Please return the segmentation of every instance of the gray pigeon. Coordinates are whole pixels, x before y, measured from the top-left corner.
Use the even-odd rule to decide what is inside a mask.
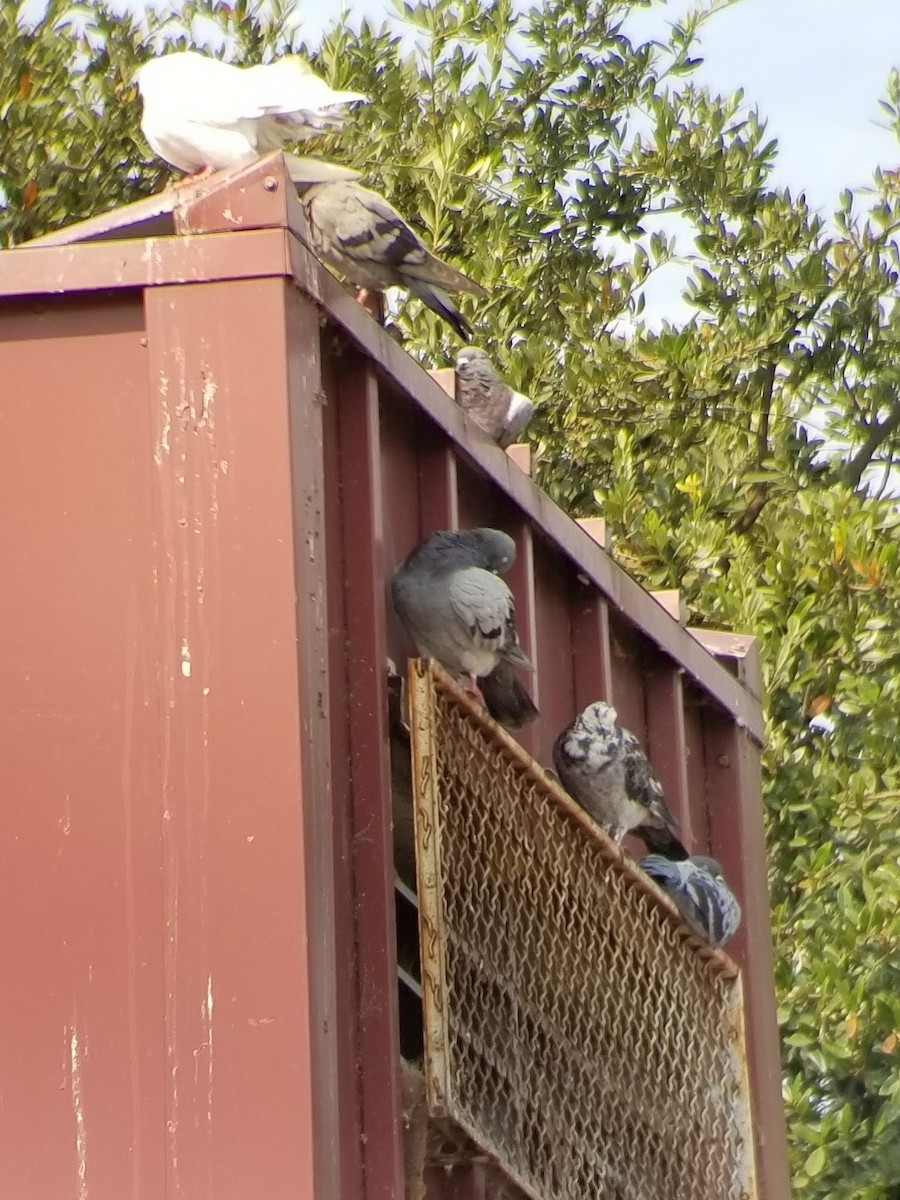
[[[466,292],[483,297],[487,294],[483,288],[455,268],[437,258],[383,197],[350,180],[313,185],[301,198],[308,220],[312,247],[324,260],[358,286],[380,292],[393,286],[406,288],[451,325],[464,340],[471,336],[471,326],[444,292]]]
[[[595,702],[586,708],[557,738],[553,748],[553,757],[557,772],[564,787],[618,843],[631,831],[641,833],[641,826],[676,834],[677,825],[665,801],[662,788],[645,753],[634,735],[618,725],[616,709],[606,702]]]
[[[704,856],[693,856],[681,862],[672,862],[661,856],[651,855],[637,863],[674,901],[687,924],[713,946],[721,946],[731,939],[740,924],[741,910],[738,900],[725,881],[721,866],[715,859]]]
[[[456,402],[485,432],[503,448],[517,440],[527,426],[534,412],[534,406],[527,397],[514,391],[498,374],[485,351],[476,347],[465,347],[458,355],[456,361]]]
[[[478,685],[478,677],[488,677],[504,663],[534,669],[521,648],[515,626],[515,608],[511,591],[499,575],[509,569],[515,558],[515,542],[507,534],[489,527],[470,530],[436,532],[420,544],[393,574],[391,589],[394,606],[422,656],[433,657],[452,674],[465,682],[468,689],[488,704]],[[511,705],[508,678],[500,677],[498,704]],[[521,698],[513,696],[513,708],[522,709]]]

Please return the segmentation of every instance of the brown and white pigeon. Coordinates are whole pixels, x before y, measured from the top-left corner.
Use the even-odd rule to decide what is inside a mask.
[[[661,785],[637,738],[619,725],[615,708],[606,702],[595,702],[587,707],[557,738],[553,748],[553,758],[559,778],[570,795],[619,843],[631,831],[644,838],[646,831],[651,840],[656,832],[674,840],[678,849],[676,822],[666,803]]]
[[[521,435],[533,416],[534,406],[527,397],[514,391],[498,374],[486,352],[478,347],[465,347],[458,354],[455,365],[456,377],[455,400],[465,413],[503,448],[515,442]]]
[[[538,712],[508,668],[515,666],[534,669],[521,647],[515,625],[515,608],[512,593],[500,576],[512,566],[515,558],[515,541],[505,533],[489,527],[462,531],[438,531],[423,541],[394,573],[390,589],[394,606],[422,656],[432,657],[487,703],[488,710],[500,722],[518,728]]]
[[[466,292],[482,297],[487,294],[483,288],[458,270],[436,257],[419,237],[382,196],[350,180],[313,185],[300,197],[307,214],[312,248],[329,265],[335,268],[359,287],[381,292],[392,286],[405,288],[451,325],[464,340],[471,336],[471,326],[446,292]]]
[[[673,900],[687,923],[692,929],[713,946],[721,946],[731,939],[740,925],[741,909],[738,901],[725,880],[720,864],[715,859],[705,856],[693,856],[679,862],[673,862],[661,856],[651,855],[637,863]]]

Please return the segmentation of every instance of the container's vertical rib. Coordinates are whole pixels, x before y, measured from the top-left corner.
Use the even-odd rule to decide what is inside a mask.
[[[734,942],[734,956],[745,967],[747,1000],[749,1007],[749,1062],[755,1120],[756,1150],[761,1192],[766,1200],[785,1200],[789,1178],[785,1121],[782,1100],[781,1058],[773,981],[774,969],[761,789],[760,751],[756,741],[715,706],[705,711],[704,730],[708,819],[711,833],[711,848],[743,902],[743,921]]]
[[[390,797],[390,752],[387,723],[387,651],[385,618],[386,592],[383,525],[384,509],[377,378],[365,358],[349,350],[331,362],[333,419],[337,423],[339,451],[335,465],[340,481],[339,563],[332,561],[331,580],[342,613],[332,640],[332,674],[337,677],[340,709],[335,711],[347,760],[337,766],[344,793],[339,799],[349,823],[357,987],[356,1008],[363,1158],[366,1200],[389,1200],[400,1192],[402,1176],[397,980]]]
[[[681,839],[689,850],[694,844],[688,787],[687,752],[685,732],[684,699],[681,672],[672,664],[663,662],[649,671],[647,681],[647,738],[649,755],[660,780],[668,804],[679,823]]]
[[[323,353],[323,381],[326,398],[323,411],[325,509],[327,527],[329,695],[331,709],[332,825],[335,896],[342,898],[335,906],[337,1061],[340,1104],[339,1123],[340,1197],[364,1197],[363,1125],[360,1064],[359,991],[360,956],[358,951],[354,896],[354,829],[351,773],[345,601],[340,432],[338,426],[339,408],[334,357]]]
[[[436,730],[435,689],[428,660],[414,659],[409,662],[408,679],[412,738],[415,830],[416,834],[421,963],[426,1041],[426,1078],[430,1110],[437,1115],[446,1112],[449,1091],[448,1066],[448,1029],[445,1002],[447,992],[441,895],[442,890],[438,765]]]
[[[572,647],[575,699],[575,710],[580,711],[589,704],[598,700],[613,701],[613,686],[611,662],[609,612],[608,604],[597,591],[576,579],[573,585],[571,606]]]

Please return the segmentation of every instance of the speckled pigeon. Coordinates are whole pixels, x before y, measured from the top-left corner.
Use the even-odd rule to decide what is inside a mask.
[[[465,347],[458,354],[455,365],[456,377],[455,399],[458,405],[494,440],[504,448],[518,439],[528,424],[534,412],[534,406],[527,397],[514,391],[498,374],[485,351],[477,347]]]
[[[665,801],[662,788],[645,753],[634,735],[619,725],[615,708],[606,702],[595,702],[587,707],[557,738],[553,748],[553,757],[557,772],[565,788],[610,835],[617,842],[634,830],[644,837],[643,828],[665,831],[675,837],[678,829]]]

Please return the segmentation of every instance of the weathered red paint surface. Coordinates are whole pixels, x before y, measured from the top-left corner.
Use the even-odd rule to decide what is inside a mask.
[[[65,235],[0,255],[0,554],[5,570],[0,595],[0,758],[1,934],[8,964],[0,1011],[0,1194],[30,1200],[109,1198],[400,1200],[401,1177],[385,668],[412,650],[386,598],[389,573],[422,537],[439,528],[496,523],[514,534],[520,552],[511,576],[524,642],[538,669],[524,678],[542,712],[520,741],[547,766],[556,732],[591,699],[607,698],[648,746],[692,847],[717,854],[745,903],[745,926],[734,951],[745,969],[762,1196],[788,1197],[759,780],[760,705],[740,681],[759,689],[752,647],[723,641],[725,669],[464,417],[441,388],[361,309],[294,236],[303,223],[276,159],[232,183],[214,178],[200,196],[146,202]],[[453,1172],[436,1195],[478,1195],[478,1172]]]

